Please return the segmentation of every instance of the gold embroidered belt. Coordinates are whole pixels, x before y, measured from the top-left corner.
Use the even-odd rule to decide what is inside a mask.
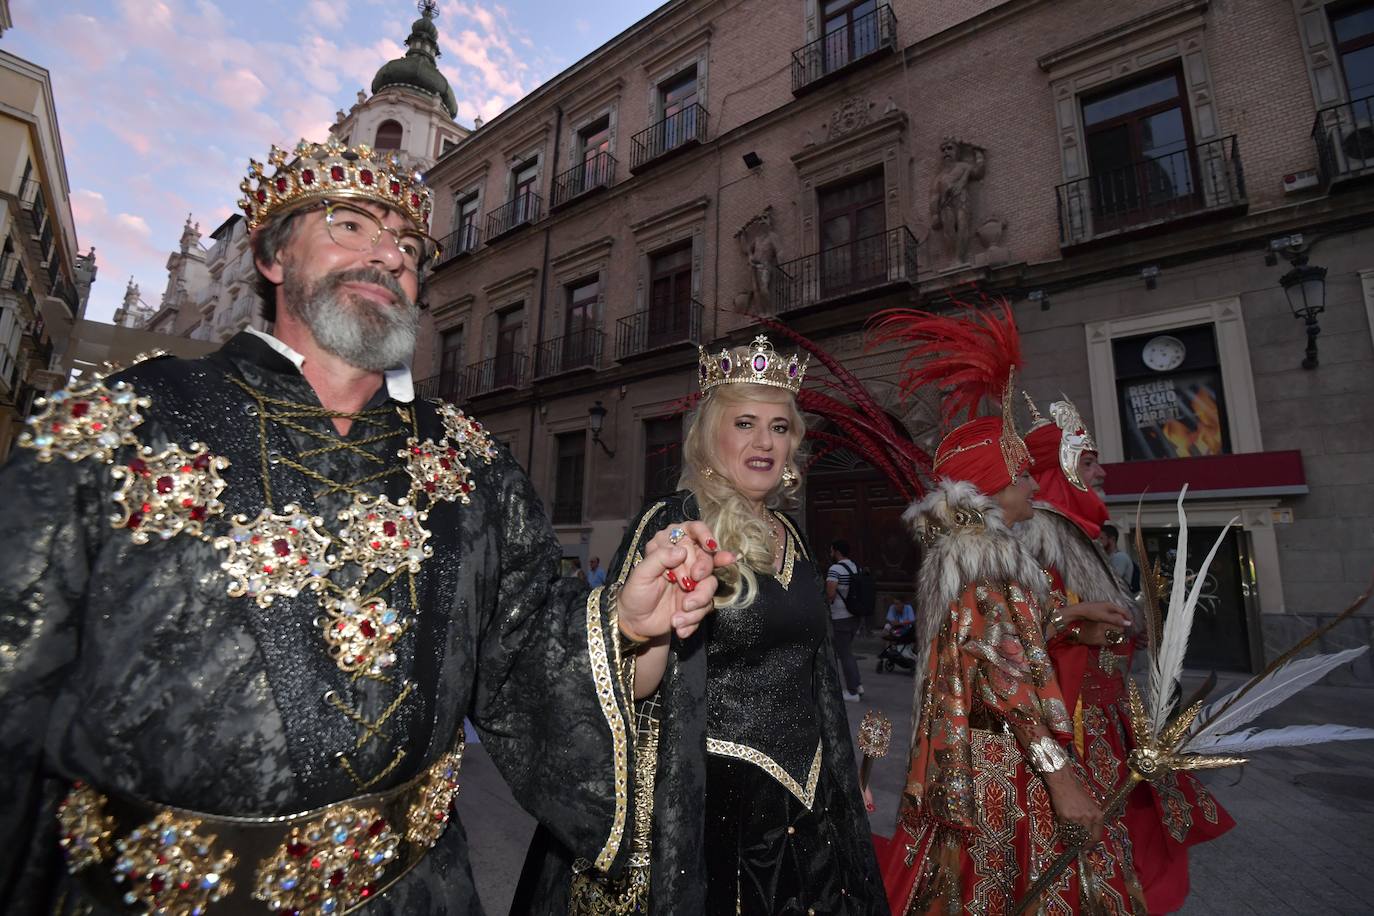
[[[387,791],[352,798],[299,814],[270,817],[230,817],[206,814],[101,793],[85,783],[75,783],[58,810],[60,841],[70,870],[94,898],[108,904],[142,905],[146,911],[181,916],[283,913],[298,916],[334,916],[360,909],[411,870],[439,839],[449,819],[456,793],[463,749],[461,743],[410,781]]]

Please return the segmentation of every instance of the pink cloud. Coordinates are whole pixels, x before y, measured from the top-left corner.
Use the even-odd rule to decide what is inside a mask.
[[[253,72],[241,68],[222,75],[215,83],[215,93],[218,100],[232,109],[243,110],[255,109],[268,94],[267,87]]]

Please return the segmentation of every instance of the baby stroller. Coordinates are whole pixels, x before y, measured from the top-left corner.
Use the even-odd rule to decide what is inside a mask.
[[[916,659],[914,644],[914,624],[904,624],[893,627],[881,635],[886,644],[878,656],[876,669],[878,673],[895,671],[899,668],[908,672],[915,671]]]

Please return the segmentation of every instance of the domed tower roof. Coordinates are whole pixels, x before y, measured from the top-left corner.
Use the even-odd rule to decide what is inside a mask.
[[[438,46],[438,31],[432,20],[438,16],[435,0],[421,0],[417,5],[421,15],[412,25],[412,31],[406,41],[407,51],[404,57],[390,61],[381,67],[374,78],[371,88],[373,94],[391,86],[398,86],[437,97],[442,103],[451,117],[457,117],[456,99],[448,81],[438,69],[436,60],[440,53]]]

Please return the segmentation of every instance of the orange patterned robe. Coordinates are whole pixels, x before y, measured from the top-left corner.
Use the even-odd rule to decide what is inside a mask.
[[[1043,780],[1031,770],[1022,749],[1006,725],[1041,723],[1066,746],[1072,741],[1072,724],[1042,637],[1042,611],[1032,592],[1018,584],[983,582],[967,585],[949,610],[931,648],[899,829],[884,870],[893,914],[1006,914],[1061,850],[1050,795]],[[1140,914],[1145,910],[1122,824],[1110,823],[1106,839],[1066,871],[1041,901],[1040,913]]]

